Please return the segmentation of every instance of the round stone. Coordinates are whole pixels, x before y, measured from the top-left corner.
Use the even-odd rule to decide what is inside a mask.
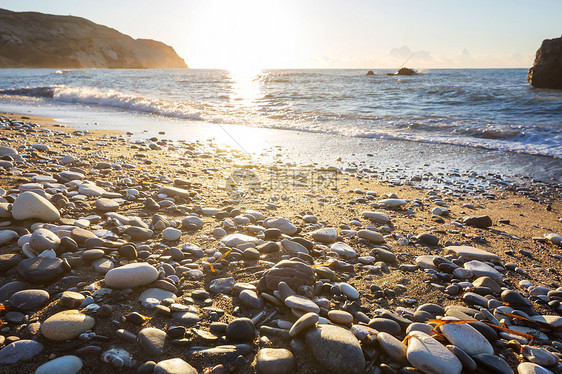
[[[15,308],[24,311],[30,311],[35,310],[42,306],[49,300],[50,296],[48,292],[43,290],[37,289],[32,289],[30,290],[24,290],[16,292],[10,297],[10,305]]]
[[[53,315],[43,322],[41,326],[41,333],[48,339],[58,341],[66,340],[75,338],[85,331],[92,329],[95,323],[94,318],[81,313],[77,310],[69,310],[60,312]]]
[[[57,278],[65,272],[66,270],[63,260],[55,257],[38,257],[22,260],[18,265],[18,273],[26,280],[31,283],[44,284],[49,283]]]
[[[252,320],[248,318],[237,318],[229,323],[226,330],[226,337],[230,340],[244,342],[249,342],[254,340],[255,336],[255,328],[254,324]]]
[[[56,221],[60,219],[60,213],[53,204],[43,197],[31,191],[27,191],[20,194],[14,201],[12,208],[12,217],[16,220],[37,219],[46,222]]]
[[[256,356],[256,372],[262,374],[289,374],[294,372],[295,362],[293,355],[289,350],[281,348],[277,349],[273,348],[262,348]]]
[[[38,253],[42,251],[47,249],[56,250],[61,242],[60,238],[54,233],[49,230],[43,228],[39,228],[33,232],[30,238],[29,243],[30,247]]]
[[[359,298],[359,292],[352,286],[347,283],[343,282],[339,284],[339,288],[341,292],[349,298],[354,300]]]
[[[154,374],[197,374],[197,370],[193,367],[183,360],[179,358],[172,358],[174,359],[169,359],[161,361],[154,367]]]
[[[108,271],[105,276],[105,283],[108,287],[115,288],[133,288],[149,284],[158,278],[158,270],[150,264],[144,263],[132,263]]]
[[[175,228],[169,227],[165,229],[164,229],[162,233],[163,239],[167,241],[175,241],[179,239],[181,235],[181,231]]]
[[[328,319],[334,323],[339,324],[351,324],[353,321],[353,315],[347,312],[339,310],[332,310],[328,312]]]

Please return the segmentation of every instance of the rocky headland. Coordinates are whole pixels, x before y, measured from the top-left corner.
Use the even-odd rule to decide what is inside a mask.
[[[134,141],[129,135],[38,125],[39,119],[12,115],[0,119],[0,373],[32,373],[319,373],[560,373],[562,352],[562,291],[560,274],[562,257],[561,186],[532,180],[517,180],[499,175],[479,175],[473,172],[435,175],[426,172],[408,179],[387,179],[385,170],[368,170],[351,164],[343,170],[288,162],[255,163],[251,156],[204,139],[195,142],[169,141],[162,137]]]
[[[161,42],[147,39],[134,39],[116,30],[79,17],[52,15],[33,12],[16,12],[0,9],[0,68],[141,68],[187,68],[185,61],[177,55],[173,48]]]

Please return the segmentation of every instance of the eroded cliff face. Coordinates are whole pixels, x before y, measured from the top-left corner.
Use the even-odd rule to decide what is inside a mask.
[[[173,48],[161,42],[145,39],[134,39],[111,28],[96,24],[86,19],[72,16],[60,16],[31,12],[16,12],[0,9],[0,68],[187,68],[185,61],[177,55]]]
[[[535,61],[528,74],[528,80],[534,87],[541,88],[547,88],[562,89],[562,37],[558,38],[544,40],[536,55]]]

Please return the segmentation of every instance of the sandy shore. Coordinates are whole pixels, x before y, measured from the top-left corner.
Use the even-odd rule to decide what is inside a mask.
[[[0,372],[31,372],[48,360],[65,355],[79,355],[83,364],[82,372],[136,372],[144,362],[181,358],[201,372],[215,366],[215,371],[254,373],[258,364],[257,353],[263,348],[284,348],[292,352],[293,372],[318,374],[333,370],[302,336],[287,340],[288,332],[262,328],[286,326],[276,320],[294,323],[298,313],[285,305],[271,290],[254,290],[255,285],[276,262],[296,256],[316,270],[316,278],[310,287],[293,290],[319,302],[321,318],[328,318],[327,309],[344,311],[352,316],[353,324],[365,324],[386,310],[413,321],[418,307],[429,303],[441,306],[474,306],[465,297],[476,277],[462,279],[440,270],[419,268],[417,260],[426,255],[445,256],[449,247],[462,245],[481,249],[500,257],[492,262],[502,279],[496,286],[522,293],[538,314],[558,316],[562,312],[557,294],[532,294],[526,281],[553,291],[560,287],[561,248],[545,239],[545,235],[562,233],[562,205],[560,185],[519,184],[493,176],[463,176],[461,184],[452,176],[421,175],[406,181],[388,181],[350,166],[343,174],[341,169],[298,165],[283,160],[266,165],[253,162],[251,156],[205,140],[194,142],[171,142],[161,139],[130,141],[125,133],[97,130],[86,133],[58,125],[54,119],[7,113],[7,118],[39,125],[26,127],[11,123],[2,128],[0,146],[16,149],[19,157],[4,154],[0,182],[7,211],[0,220],[1,227],[16,232],[18,239],[37,228],[41,219],[15,220],[9,213],[11,203],[25,190],[40,190],[56,205],[61,217],[53,226],[69,225],[82,228],[91,234],[73,234],[78,247],[68,251],[57,245],[56,256],[65,259],[72,269],[51,281],[40,284],[22,276],[18,263],[33,255],[17,243],[15,237],[0,246],[1,264],[0,286],[17,281],[27,282],[25,288],[47,290],[49,299],[33,310],[21,310],[6,301],[0,319],[7,322],[0,330],[0,345],[18,340],[33,340],[43,344],[43,350],[27,360],[0,366]],[[93,335],[57,341],[44,336],[38,327],[49,317],[68,308],[60,304],[61,292],[74,291],[88,297],[104,286],[104,271],[137,262],[148,263],[161,271],[160,280],[177,296],[175,303],[183,305],[197,316],[198,323],[186,326],[185,341],[174,341],[168,336],[163,354],[154,354],[135,338],[142,329],[152,327],[164,332],[178,323],[166,301],[156,308],[143,305],[137,299],[145,289],[159,287],[148,283],[128,291],[122,289],[92,300],[99,307],[83,307],[80,311],[94,319]],[[412,367],[412,363],[392,359],[381,340],[374,345],[362,341],[366,372]],[[225,338],[220,326],[242,317],[255,318],[256,338],[247,342]],[[514,369],[527,359],[518,352],[515,336],[493,339],[494,354]],[[232,343],[249,345],[249,351],[226,359],[200,353],[193,347],[214,347]],[[267,220],[260,217],[285,217],[295,229],[270,239],[263,236]],[[136,365],[117,368],[99,358],[113,346],[126,350]],[[210,290],[212,280],[229,277],[250,293],[249,300],[234,291],[219,294]],[[552,343],[560,337],[557,329],[542,328],[549,340],[537,338],[530,345],[550,350],[558,362],[561,346]],[[114,210],[123,217],[138,218],[152,235],[138,240],[127,231],[131,224],[112,215]],[[260,241],[231,248],[221,242],[226,234],[246,234]],[[296,255],[279,242],[296,238],[307,239],[307,253]],[[344,281],[360,293],[357,300],[329,288]],[[464,219],[471,216],[489,216],[493,225],[481,228],[470,226]],[[126,258],[118,249],[130,242],[147,257]],[[322,243],[312,233],[321,228],[334,228],[338,236]],[[86,246],[82,235],[107,235],[107,241],[93,247]],[[174,186],[188,192],[188,196],[167,198],[161,187]],[[365,228],[380,233],[384,239],[375,244],[357,233]],[[88,180],[106,193],[84,194],[79,187]],[[163,240],[163,228],[179,228],[179,240]],[[388,216],[388,222],[365,219],[365,211],[376,211]],[[354,254],[343,255],[332,248],[333,242],[347,243]],[[202,228],[182,223],[187,215],[201,218]],[[385,209],[386,198],[408,200],[395,207]],[[141,324],[131,322],[133,311],[149,318]],[[505,302],[498,293],[480,289],[480,294]],[[263,242],[274,242],[279,249],[270,253],[262,248]],[[201,257],[183,244],[192,242],[203,251]],[[79,174],[73,182],[62,177],[64,171]],[[427,180],[440,180],[439,189],[427,188]],[[165,269],[176,268],[172,278],[164,279]],[[129,340],[117,331],[121,328],[135,335]],[[434,208],[446,208],[450,214],[435,215]],[[404,326],[395,335],[401,342],[406,335]],[[9,322],[7,312],[19,312]],[[62,162],[64,156],[72,156],[73,162]],[[548,369],[559,373],[558,363]],[[158,209],[148,207],[151,202],[157,202]],[[105,196],[113,202],[97,202]],[[176,259],[172,247],[180,249]]]

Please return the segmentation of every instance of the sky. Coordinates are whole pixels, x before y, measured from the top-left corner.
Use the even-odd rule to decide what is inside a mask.
[[[135,38],[147,38],[161,41],[172,46],[191,68],[255,69],[260,68],[398,68],[403,65],[417,69],[434,68],[495,68],[530,67],[542,40],[562,36],[562,0],[556,0],[341,0],[137,0],[0,0],[0,8],[16,11],[35,11],[53,14],[80,16],[116,29]]]

